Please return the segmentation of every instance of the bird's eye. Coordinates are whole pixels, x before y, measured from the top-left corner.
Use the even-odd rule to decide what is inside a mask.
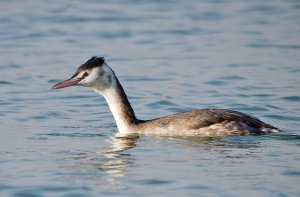
[[[86,71],[82,76],[84,78],[88,76],[89,75]]]

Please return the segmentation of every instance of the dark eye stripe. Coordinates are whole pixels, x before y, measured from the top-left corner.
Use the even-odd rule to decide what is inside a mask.
[[[88,76],[89,75],[86,71],[82,76],[84,78]]]

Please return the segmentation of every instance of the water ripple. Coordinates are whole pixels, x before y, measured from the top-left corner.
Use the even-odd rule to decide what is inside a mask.
[[[46,134],[47,136],[58,137],[73,137],[84,138],[97,137],[101,137],[105,136],[104,134],[94,133],[62,133],[55,132]]]
[[[300,45],[287,45],[271,44],[250,44],[247,46],[255,48],[271,48],[286,49],[294,49],[298,50],[300,49]]]
[[[0,81],[0,85],[13,85],[13,83],[12,82],[4,81]]]
[[[288,96],[284,97],[282,97],[280,98],[287,101],[298,102],[300,101],[300,96]]]

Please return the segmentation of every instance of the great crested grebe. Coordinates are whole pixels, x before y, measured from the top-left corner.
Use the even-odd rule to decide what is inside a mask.
[[[105,98],[113,115],[119,131],[122,134],[136,134],[147,135],[170,136],[216,136],[239,135],[257,135],[281,132],[278,128],[265,123],[256,118],[240,112],[226,109],[203,109],[186,112],[178,113],[160,118],[149,120],[141,120],[137,118],[123,89],[113,70],[105,62],[104,58],[94,56],[78,68],[76,72],[71,78],[61,82],[51,87],[51,89],[57,89],[76,85],[90,87]]]

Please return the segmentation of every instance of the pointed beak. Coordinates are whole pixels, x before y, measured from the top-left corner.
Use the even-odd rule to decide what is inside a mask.
[[[68,79],[64,81],[60,82],[56,84],[51,87],[52,91],[54,89],[58,89],[67,87],[76,85],[83,79],[81,78],[71,78],[69,79]]]

